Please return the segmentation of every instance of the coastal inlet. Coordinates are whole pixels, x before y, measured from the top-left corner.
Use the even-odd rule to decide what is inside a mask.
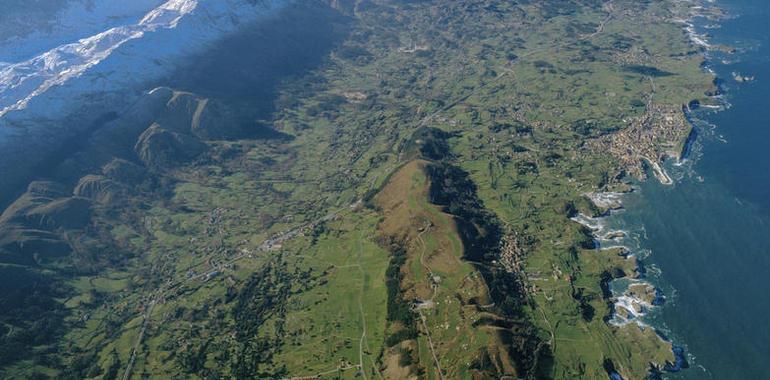
[[[653,329],[661,339],[670,343],[649,320],[651,315],[666,302],[666,297],[661,289],[654,284],[655,280],[660,274],[659,270],[652,266],[648,268],[642,263],[651,252],[642,248],[640,240],[646,233],[643,226],[629,226],[622,216],[624,212],[623,198],[628,194],[617,192],[586,193],[585,195],[594,207],[593,211],[578,211],[570,219],[584,226],[593,237],[595,249],[604,255],[619,255],[628,263],[624,267],[633,268],[633,271],[621,273],[612,273],[603,285],[613,306],[611,315],[606,319],[608,323],[619,328],[634,324],[641,329]],[[672,350],[676,359],[674,363],[666,363],[663,370],[667,372],[676,372],[688,366],[683,348],[672,344]]]

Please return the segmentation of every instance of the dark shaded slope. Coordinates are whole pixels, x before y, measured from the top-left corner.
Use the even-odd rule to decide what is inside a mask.
[[[332,49],[347,33],[348,18],[333,6],[335,2],[298,2],[288,6],[276,15],[251,25],[244,25],[239,33],[225,37],[199,54],[177,63],[178,68],[165,78],[145,85],[147,90],[162,86],[195,93],[197,97],[214,100],[207,107],[213,116],[203,119],[193,128],[195,136],[206,139],[259,138],[287,138],[274,130],[266,122],[276,100],[276,87],[290,78],[301,76],[319,65]],[[130,88],[94,98],[93,104],[85,104],[71,115],[62,115],[60,120],[34,121],[46,124],[46,135],[35,141],[18,141],[30,149],[24,156],[5,156],[0,167],[0,207],[5,207],[24,192],[27,183],[37,178],[55,176],[51,169],[84,148],[83,143],[89,141],[100,131],[114,126],[117,119],[143,130],[153,122],[152,117],[137,115],[136,110],[151,116],[156,107],[165,105],[145,96],[134,105],[119,102],[123,99],[136,99],[136,92]],[[105,147],[119,145],[125,148],[132,137],[126,135],[127,128],[123,135],[101,142]],[[181,105],[187,106],[189,99],[184,96],[179,99]],[[231,120],[224,125],[210,122],[222,119]],[[22,130],[28,127],[17,122],[14,127]],[[350,7],[343,4],[337,8],[345,10]],[[127,122],[126,117],[138,118]]]
[[[319,1],[304,1],[289,6],[277,17],[249,27],[237,35],[225,38],[210,50],[191,59],[161,84],[209,97],[220,99],[229,105],[238,108],[241,122],[254,124],[254,120],[266,120],[274,109],[277,86],[291,78],[300,75],[318,66],[329,53],[347,34],[349,19],[334,8]],[[270,130],[261,129],[261,133],[270,135]]]
[[[20,359],[43,362],[51,358],[42,346],[54,343],[68,327],[64,320],[66,313],[57,300],[68,296],[59,281],[69,276],[98,273],[104,269],[125,266],[128,259],[141,258],[142,252],[131,252],[108,238],[110,221],[122,212],[139,213],[146,203],[164,200],[176,169],[186,165],[206,164],[213,140],[260,139],[284,139],[291,138],[256,120],[266,118],[273,106],[277,86],[289,78],[302,75],[319,64],[344,34],[346,18],[331,6],[315,3],[292,6],[264,26],[254,25],[247,27],[243,34],[227,38],[205,53],[188,61],[174,76],[154,85],[163,86],[143,95],[133,104],[119,104],[112,110],[92,105],[94,115],[104,115],[96,122],[68,130],[66,126],[79,123],[75,116],[68,117],[60,130],[73,132],[35,152],[42,163],[20,174],[0,173],[0,270],[6,279],[22,279],[1,282],[0,334],[2,346],[18,348],[0,350],[0,377],[4,368]],[[35,294],[35,300],[19,302],[18,295]],[[45,363],[55,368],[61,364]]]

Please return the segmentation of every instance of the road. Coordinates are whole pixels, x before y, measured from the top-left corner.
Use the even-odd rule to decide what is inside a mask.
[[[582,40],[589,39],[594,37],[602,33],[603,33],[604,29],[606,25],[613,17],[614,7],[611,2],[607,2],[604,6],[608,13],[607,17],[601,21],[595,32],[589,35],[583,36],[579,38]]]
[[[143,316],[142,326],[140,330],[139,337],[136,342],[132,350],[130,358],[123,376],[123,380],[129,380],[133,366],[136,358],[138,347],[141,343],[146,331],[150,316],[157,300],[153,299],[150,302]]]
[[[359,367],[364,380],[367,380],[366,369],[365,371],[363,356],[364,345],[366,338],[366,320],[363,305],[363,297],[366,285],[366,275],[360,263],[360,257],[363,249],[361,245],[361,237],[359,231],[359,238],[357,241],[357,248],[356,263],[361,275],[361,291],[358,298],[358,303],[360,314],[362,330],[362,334],[359,343]]]
[[[252,256],[252,253],[242,253],[209,270],[199,274],[169,282],[167,286],[158,289],[150,294],[146,299],[150,300],[145,303],[145,311],[142,315],[142,326],[138,336],[131,350],[131,356],[122,377],[123,380],[130,380],[134,364],[145,333],[150,322],[151,315],[155,305],[165,298],[165,295],[170,293],[191,282],[207,278],[220,271],[229,264],[233,264],[245,258]],[[263,248],[268,241],[275,241],[276,237],[282,241],[295,236],[302,229],[308,226],[332,219],[346,210],[350,210],[350,207],[344,207],[312,222],[288,229],[275,235],[265,240],[259,247]],[[365,336],[365,325],[364,328],[363,340]],[[362,309],[362,319],[363,317],[363,307]]]
[[[444,379],[443,371],[440,364],[430,333],[430,331],[426,322],[426,318],[419,308],[417,311],[425,331],[430,350],[435,363],[438,374],[440,379]],[[424,255],[427,247],[422,237],[423,234],[429,231],[430,227],[425,227],[418,235],[417,237],[422,247],[420,258],[421,265],[427,270],[430,275],[430,280],[433,292],[430,301],[433,302],[439,286],[433,282],[434,275],[431,268],[424,262]]]
[[[207,277],[220,270],[220,268],[216,268],[195,276],[172,282],[168,287],[158,289],[149,297],[150,301],[146,305],[146,310],[143,316],[142,328],[132,350],[130,359],[123,376],[124,380],[130,379],[131,373],[138,351],[143,339],[154,305],[162,299],[164,295],[192,281]],[[333,212],[313,222],[307,223],[278,233],[265,240],[259,247],[264,250],[268,250],[275,246],[296,236],[300,231],[308,226],[333,219],[344,211],[351,209],[349,206]],[[471,91],[446,105],[440,109],[426,116],[419,121],[418,126],[424,126],[440,113],[445,112],[475,95],[488,86],[497,82],[508,75],[514,75],[513,71],[508,68],[503,68],[501,73],[491,81],[475,88]],[[428,338],[440,375],[443,380],[443,375],[428,332]],[[242,254],[232,259],[227,263],[234,263],[250,255]],[[537,53],[541,49],[529,51],[519,57],[522,58]],[[361,351],[358,358],[363,372],[363,353]],[[360,343],[365,342],[365,326]],[[398,164],[394,164],[393,168],[398,168]],[[374,180],[370,185],[374,187]]]

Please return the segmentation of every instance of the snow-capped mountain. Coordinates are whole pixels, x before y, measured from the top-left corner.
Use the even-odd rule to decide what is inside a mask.
[[[109,111],[120,112],[151,88],[149,84],[168,76],[188,58],[207,50],[219,40],[248,26],[276,15],[293,0],[168,0],[164,2],[149,0],[72,0],[75,5],[61,13],[59,26],[53,26],[48,30],[0,41],[0,83],[0,194],[15,190],[15,182],[44,165],[46,159],[82,134]],[[53,46],[63,36],[79,36],[73,40]],[[89,35],[101,21],[107,27]],[[78,27],[73,21],[79,18],[90,21]],[[91,4],[89,8],[83,8],[82,4]],[[12,59],[25,56],[17,62]]]
[[[29,6],[7,6],[2,10],[7,11],[4,22],[0,22],[0,61],[9,62],[20,62],[34,57],[56,47],[96,35],[111,28],[137,23],[149,12],[168,0],[39,0],[34,3],[46,2],[50,4],[48,8],[34,7],[32,11]]]
[[[147,80],[164,72],[168,67],[164,64],[204,46],[222,35],[233,31],[241,24],[269,14],[281,6],[283,0],[264,1],[257,4],[244,0],[169,0],[146,13],[143,17],[134,23],[113,27],[99,33],[53,48],[27,60],[15,63],[8,63],[0,69],[0,117],[11,111],[24,109],[44,94],[45,112],[40,116],[53,117],[75,97],[94,91],[103,91],[130,84],[137,79]],[[105,61],[116,52],[120,52],[120,58]],[[108,9],[103,9],[100,14],[109,14]],[[106,67],[96,67],[104,62]]]

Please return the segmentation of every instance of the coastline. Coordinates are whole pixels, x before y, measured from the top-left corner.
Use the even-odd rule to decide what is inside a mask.
[[[645,57],[623,55],[623,59],[637,59],[650,66],[638,66],[633,96],[625,97],[620,105],[637,104],[633,109],[634,114],[626,121],[625,114],[611,112],[610,123],[598,123],[608,128],[605,135],[591,132],[592,122],[577,124],[575,131],[582,131],[581,136],[569,136],[560,144],[554,139],[549,124],[490,127],[488,131],[477,128],[460,129],[449,147],[438,144],[440,148],[457,154],[457,168],[467,171],[469,180],[461,185],[474,191],[473,205],[483,202],[484,210],[498,213],[506,228],[510,227],[511,235],[503,235],[500,261],[504,270],[527,281],[522,284],[517,281],[500,281],[506,284],[516,284],[517,288],[506,288],[504,294],[526,294],[528,299],[520,301],[523,325],[533,330],[523,332],[517,327],[510,329],[513,337],[529,334],[537,339],[537,347],[546,348],[542,357],[538,355],[533,366],[539,372],[541,362],[543,374],[549,373],[555,378],[577,378],[646,379],[657,379],[667,372],[675,372],[689,365],[684,347],[674,344],[685,341],[665,330],[658,330],[657,318],[662,312],[664,303],[671,306],[675,297],[669,287],[658,283],[658,270],[652,266],[647,267],[644,262],[650,251],[641,247],[642,235],[647,236],[644,228],[616,222],[636,211],[649,209],[632,204],[638,199],[638,189],[643,188],[645,199],[651,186],[672,193],[674,188],[682,189],[681,170],[675,167],[682,164],[695,143],[697,132],[688,119],[685,105],[690,99],[685,98],[708,87],[707,75],[697,74],[699,51],[686,42],[687,31],[681,32],[677,25],[670,22],[670,16],[682,10],[675,4],[693,4],[695,0],[687,2],[669,0],[655,4],[647,16],[655,25],[654,29],[675,41],[676,50],[665,44],[650,44],[652,55]],[[362,133],[371,130],[368,120],[360,119],[359,103],[339,109],[353,121],[346,123],[353,133],[340,140],[332,132],[335,127],[320,123],[317,129],[300,130],[299,120],[319,120],[314,117],[309,119],[298,118],[313,108],[300,108],[301,112],[277,118],[275,123],[298,134],[298,144],[291,146],[297,150],[261,153],[256,158],[264,159],[265,167],[278,163],[270,160],[288,157],[297,159],[282,167],[279,177],[270,171],[268,176],[262,177],[263,172],[252,167],[242,166],[241,160],[231,166],[234,170],[213,171],[206,165],[193,164],[187,167],[179,187],[175,187],[174,209],[158,210],[161,217],[141,220],[148,233],[164,233],[162,222],[167,215],[192,224],[207,220],[211,231],[231,229],[238,238],[242,236],[248,238],[236,243],[236,247],[256,243],[255,234],[267,233],[284,241],[282,231],[289,231],[289,235],[296,229],[287,227],[300,220],[312,220],[306,203],[295,205],[285,200],[304,197],[309,193],[317,194],[318,199],[337,199],[358,193],[371,193],[371,186],[381,175],[382,170],[391,174],[391,156],[374,156],[384,158],[382,162],[362,160],[362,175],[351,169],[342,174],[335,171],[336,167],[345,168],[352,152],[337,147],[360,146],[364,153],[383,151],[390,152],[393,148],[386,143],[369,145],[371,136]],[[338,254],[347,260],[348,252],[335,247],[360,247],[370,241],[367,228],[375,228],[378,215],[389,215],[381,209],[370,214],[366,211],[341,219],[336,218],[332,226],[321,226],[304,240],[302,234],[289,236],[300,238],[268,245],[272,254],[291,255],[295,253],[303,259],[292,268],[302,268],[304,257],[309,253],[328,254],[331,259],[325,261],[337,263]],[[608,155],[594,145],[582,151],[576,150],[573,145],[585,142],[584,136],[606,136],[620,137],[617,141],[604,139],[615,148],[629,148],[628,161]],[[431,286],[460,284],[464,288],[468,288],[466,278],[477,278],[473,271],[460,282],[450,280],[452,274],[428,277],[420,274],[433,273],[429,266],[418,265],[423,271],[415,271],[415,278],[421,281],[427,278],[433,282]],[[487,300],[482,296],[467,302],[460,300],[469,311],[488,316],[490,308],[508,306],[498,299]],[[507,100],[497,94],[498,88],[469,86],[481,104],[492,109],[496,105],[491,99],[499,99],[501,108]],[[475,336],[461,329],[441,328],[441,320],[430,316],[422,322],[424,331],[429,332],[437,342],[442,342],[442,331],[458,331],[460,336]],[[280,184],[273,189],[284,189],[283,199],[262,197],[261,181],[270,177],[263,188],[272,188],[275,177],[292,179],[296,184],[296,188],[287,189],[285,185]],[[178,240],[201,246],[217,240],[218,234],[195,231],[182,231]],[[357,350],[350,363],[359,362],[358,368],[364,369],[364,358],[372,354],[365,351],[366,320],[361,302],[354,306],[362,313],[363,333]],[[420,232],[416,239],[423,252],[426,245],[422,237],[441,230],[438,222],[431,222],[428,228],[422,219],[416,219],[410,230]],[[287,354],[277,360],[276,365],[288,357],[304,357],[295,347],[312,347],[316,337],[324,334],[314,334],[309,339],[285,346]],[[256,206],[280,208],[273,219],[239,209],[246,203]],[[126,373],[131,373],[137,346],[149,344],[141,349],[152,355],[166,351],[164,347],[152,346],[149,339],[142,341],[141,336],[131,355],[129,368]],[[206,277],[206,287],[227,284],[229,274],[218,264],[210,274],[217,275],[220,280]],[[194,253],[208,258],[207,265],[221,257],[231,257],[232,250]],[[318,167],[318,175],[332,173],[306,187],[299,179],[312,178],[317,174],[307,175],[307,168]],[[339,360],[337,352],[313,359],[325,368]],[[439,111],[461,119],[472,114],[469,108],[450,109]],[[333,309],[313,308],[279,316],[280,320],[288,320],[301,313],[315,316],[315,312]],[[347,282],[318,284],[321,290],[334,294],[335,286],[343,286],[345,290],[353,288]],[[382,261],[366,269],[386,271],[403,265]],[[358,180],[348,187],[338,187],[333,181],[339,175]],[[371,293],[386,296],[385,292],[365,293],[366,287],[362,286],[360,296],[342,297],[347,300],[366,300]],[[333,79],[335,83],[348,83],[351,77],[344,75],[332,75],[326,72],[322,78]],[[540,72],[542,79],[559,87],[563,84],[563,79]],[[496,324],[489,324],[493,331],[508,330],[509,320],[500,319]],[[447,334],[443,339],[445,352],[452,353],[452,347],[460,347]],[[144,297],[126,301],[141,305],[154,304],[154,299]],[[296,368],[289,367],[290,373],[311,373],[310,368],[299,368],[308,363],[299,363]],[[429,358],[414,358],[419,362],[440,365],[435,353]],[[377,322],[367,325],[370,332],[383,331],[375,326],[388,326],[388,322]],[[524,74],[539,72],[522,64],[513,68]],[[168,201],[164,193],[146,198],[148,202]],[[340,309],[340,305],[325,302],[326,298],[312,305]],[[598,68],[607,68],[607,64],[626,62],[616,58],[596,64]],[[154,258],[136,263],[138,268],[156,265]],[[328,142],[334,149],[317,153],[314,148]],[[433,306],[445,307],[455,300],[442,297],[440,304],[437,300]],[[292,295],[281,302],[298,303],[307,299]],[[606,107],[598,106],[593,109],[596,115],[608,115]],[[517,86],[527,81],[512,79],[515,92],[527,90]],[[235,157],[247,157],[253,150],[233,151]],[[186,304],[181,298],[177,300],[169,300],[168,308]],[[645,35],[649,24],[641,22],[637,26],[640,34]],[[239,185],[224,188],[207,186],[215,182]],[[455,174],[440,172],[436,178],[455,179]],[[214,179],[201,186],[193,179],[210,177]],[[328,253],[317,246],[318,240],[333,248]],[[452,363],[461,363],[458,368],[469,368],[468,360],[463,358]],[[330,207],[330,202],[319,200],[318,211]],[[348,94],[349,87],[333,87],[336,93]],[[423,197],[422,189],[414,186],[411,195]],[[323,90],[308,99],[324,101]],[[253,186],[240,186],[244,179],[254,179]],[[310,318],[295,326],[310,325],[318,319]],[[622,119],[626,130],[610,125]],[[188,346],[200,345],[201,341],[190,340],[183,343]],[[550,99],[531,99],[532,104],[541,104]],[[635,179],[643,180],[642,175],[650,181],[639,186]],[[533,57],[532,67],[543,66],[542,61],[535,61]],[[373,347],[379,345],[374,335],[370,335]],[[226,162],[218,156],[213,157],[213,163]],[[144,314],[146,319],[160,313],[157,309],[154,313]],[[398,292],[402,291],[399,280],[393,288]],[[555,35],[563,33],[558,27],[550,31]],[[373,378],[378,364],[372,359]],[[676,250],[656,250],[655,252],[677,253]],[[167,339],[179,337],[171,330]],[[517,145],[524,140],[531,149]],[[372,315],[384,316],[385,312],[373,311]],[[463,346],[462,351],[472,353],[476,351]],[[454,75],[442,78],[447,81],[454,81]],[[170,263],[177,264],[176,257],[169,257]],[[143,364],[139,364],[133,373],[139,373]],[[663,62],[654,60],[662,56],[668,57]],[[557,118],[569,121],[570,114]],[[216,194],[233,196],[224,200]],[[670,71],[654,81],[652,77]],[[186,275],[172,269],[170,274]],[[364,285],[367,274],[361,269]],[[399,130],[396,123],[392,123],[394,132]],[[402,301],[387,294],[389,300]],[[268,236],[268,242],[276,243],[275,239]],[[624,72],[619,72],[619,78],[626,78]],[[450,237],[455,236],[453,230],[448,229]],[[455,157],[449,161],[454,169]],[[648,177],[655,177],[661,186]],[[624,25],[618,21],[618,26],[626,30]],[[464,20],[459,20],[459,25],[465,26]],[[447,123],[454,129],[457,123]],[[259,173],[252,178],[247,173]],[[96,314],[86,314],[94,320]],[[520,352],[535,352],[526,348]],[[443,372],[442,368],[437,368],[439,376]],[[420,261],[425,257],[424,252],[420,254]],[[101,223],[107,219],[93,219]],[[276,335],[276,339],[282,339],[284,335]],[[228,220],[239,221],[229,225]],[[220,336],[226,339],[226,330]],[[341,237],[338,231],[346,230]],[[485,324],[488,319],[478,319]],[[500,335],[507,340],[510,335]],[[431,352],[434,344],[429,341]],[[390,346],[383,346],[386,353]],[[520,374],[516,368],[512,373]],[[415,25],[421,25],[419,18]],[[134,221],[128,217],[122,220]],[[590,94],[598,94],[591,89]],[[576,76],[584,75],[577,71]],[[422,105],[421,100],[414,103]],[[469,102],[466,106],[477,104]],[[89,176],[81,178],[92,180]],[[500,166],[494,166],[499,160]]]
[[[650,327],[643,319],[652,309],[663,304],[666,298],[657,287],[646,279],[644,264],[641,262],[645,257],[639,253],[642,249],[628,242],[633,232],[617,228],[609,223],[611,218],[624,212],[623,198],[627,193],[608,192],[610,193],[595,193],[586,195],[601,212],[597,215],[588,215],[580,213],[570,219],[584,226],[590,230],[596,249],[603,253],[610,254],[618,252],[622,256],[634,264],[636,268],[635,272],[612,280],[609,285],[613,288],[613,298],[614,310],[608,322],[618,328],[634,322],[641,327]],[[652,300],[644,296],[649,294],[640,294],[637,289],[630,289],[636,286],[651,287],[654,294]],[[612,203],[606,203],[607,198],[612,199]]]
[[[578,212],[569,219],[587,228],[594,242],[596,250],[608,254],[619,254],[636,265],[636,273],[610,279],[606,285],[610,290],[611,295],[612,311],[607,323],[618,328],[635,325],[642,329],[652,329],[661,340],[669,344],[675,360],[651,371],[648,379],[661,379],[664,373],[675,373],[690,367],[690,362],[695,358],[685,350],[685,342],[675,342],[663,333],[659,324],[648,320],[667,302],[667,297],[653,278],[649,277],[643,261],[652,252],[644,249],[638,241],[634,244],[629,241],[632,234],[641,232],[617,228],[611,219],[621,218],[624,211],[624,198],[629,194],[637,192],[639,188],[632,185],[629,189],[620,191],[588,193],[584,195],[598,211],[591,214]],[[684,2],[689,9],[688,17],[672,20],[683,25],[683,30],[691,42],[700,48],[703,59],[702,68],[713,76],[714,90],[706,94],[706,99],[694,99],[682,107],[682,115],[690,128],[675,150],[656,159],[641,156],[649,171],[662,186],[672,186],[677,182],[666,170],[663,165],[668,158],[676,160],[674,166],[681,166],[684,161],[688,159],[699,136],[698,127],[692,118],[692,112],[699,108],[719,110],[724,108],[719,99],[722,92],[719,79],[713,71],[707,68],[710,50],[724,51],[722,46],[715,47],[710,44],[706,35],[699,34],[696,29],[696,19],[704,18],[715,23],[727,16],[712,1],[705,2],[697,1],[710,6],[699,5],[689,2]],[[623,379],[618,373],[609,373],[612,380]],[[638,178],[644,182],[649,178]]]
[[[585,195],[600,212],[590,215],[580,212],[569,219],[587,228],[594,242],[595,250],[603,255],[617,255],[622,257],[630,267],[636,268],[632,273],[623,273],[606,280],[602,287],[607,289],[611,306],[611,314],[606,319],[606,323],[620,330],[637,327],[640,331],[651,330],[662,343],[668,346],[673,359],[662,363],[652,363],[648,379],[660,379],[664,373],[675,373],[690,367],[691,358],[686,350],[683,342],[676,342],[665,335],[657,325],[647,319],[658,312],[667,303],[668,299],[653,277],[648,275],[648,270],[644,262],[649,254],[633,236],[642,232],[617,226],[614,220],[620,218],[625,211],[624,197],[637,191],[635,187],[625,192],[590,193]],[[610,374],[612,379],[624,379],[619,373]]]

